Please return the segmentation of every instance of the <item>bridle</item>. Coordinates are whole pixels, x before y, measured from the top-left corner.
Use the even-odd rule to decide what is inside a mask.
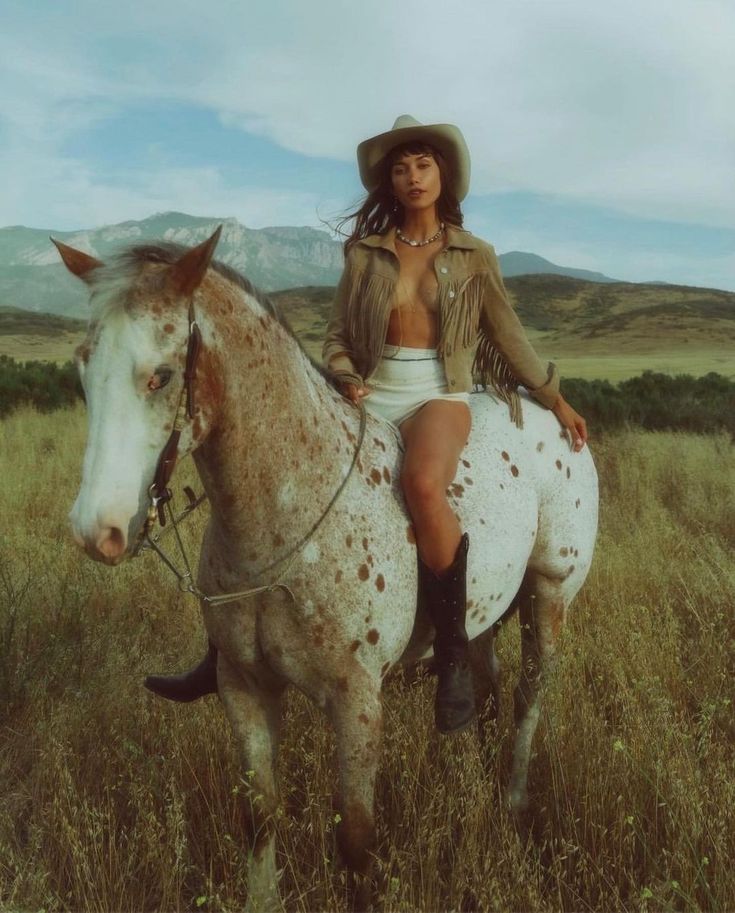
[[[163,528],[167,524],[165,508],[172,499],[173,495],[168,485],[177,461],[180,437],[187,420],[194,420],[194,381],[201,348],[201,332],[195,318],[192,295],[188,305],[188,333],[183,385],[180,392],[172,430],[159,455],[153,480],[148,489],[149,505],[145,521],[139,532],[131,553],[131,557],[138,557],[142,549],[149,547],[144,544],[146,539],[150,544],[150,533],[157,520]],[[197,503],[201,502],[207,496],[202,496]]]
[[[194,419],[194,384],[202,342],[201,331],[196,321],[192,294],[188,304],[188,335],[183,384],[180,392],[172,430],[159,455],[153,480],[148,489],[149,504],[146,517],[131,552],[131,557],[139,557],[144,550],[153,549],[177,578],[179,589],[213,605],[219,605],[279,589],[286,592],[295,603],[295,598],[290,588],[279,579],[269,584],[234,593],[208,595],[202,592],[194,582],[191,565],[177,525],[198,507],[208,497],[205,493],[197,498],[190,486],[183,487],[189,503],[177,516],[172,509],[173,495],[168,485],[177,462],[180,437],[186,423]],[[258,572],[257,576],[261,576],[287,560],[292,559],[279,576],[284,577],[302,550],[328,515],[352,475],[363,443],[366,425],[366,414],[364,406],[360,401],[360,427],[356,447],[347,473],[327,506],[309,532],[286,553]],[[160,547],[159,541],[166,531],[167,511],[185,569],[181,572]],[[157,519],[162,529],[158,536],[151,535]]]

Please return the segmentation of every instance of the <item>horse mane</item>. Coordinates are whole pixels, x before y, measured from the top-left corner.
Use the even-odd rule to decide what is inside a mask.
[[[138,275],[142,266],[147,263],[173,264],[190,249],[178,243],[161,241],[154,244],[134,244],[124,248],[100,269],[92,272],[97,316],[116,307],[125,309],[127,301],[124,291]],[[280,324],[295,342],[305,357],[331,387],[339,390],[338,381],[333,372],[309,355],[284,314],[275,302],[243,275],[232,267],[214,258],[210,263],[210,268],[254,298],[267,313]]]

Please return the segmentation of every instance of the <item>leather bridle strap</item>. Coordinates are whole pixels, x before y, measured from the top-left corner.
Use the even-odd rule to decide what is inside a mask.
[[[179,440],[187,418],[191,420],[194,416],[194,382],[196,375],[197,364],[201,349],[201,331],[195,320],[192,297],[189,301],[188,314],[188,322],[189,326],[183,385],[179,397],[176,415],[171,433],[159,456],[153,482],[149,489],[152,504],[157,512],[160,525],[165,527],[166,521],[164,506],[172,497],[168,484],[175,467],[178,455]]]

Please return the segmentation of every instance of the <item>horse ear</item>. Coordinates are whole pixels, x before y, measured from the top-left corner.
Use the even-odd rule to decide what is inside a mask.
[[[58,250],[66,267],[75,275],[87,282],[89,281],[89,273],[94,269],[103,265],[101,261],[83,252],[65,244],[57,240],[50,236],[50,239]]]
[[[209,265],[222,231],[222,225],[219,225],[212,235],[204,242],[188,251],[171,267],[170,280],[176,292],[184,296],[191,295],[200,284]]]

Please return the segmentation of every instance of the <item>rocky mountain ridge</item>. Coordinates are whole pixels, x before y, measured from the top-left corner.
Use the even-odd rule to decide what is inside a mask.
[[[86,291],[64,268],[54,247],[49,240],[49,235],[103,260],[127,244],[159,240],[194,245],[209,236],[220,223],[224,226],[217,250],[217,258],[243,273],[257,286],[266,291],[308,286],[334,286],[339,278],[343,262],[341,244],[326,231],[307,227],[276,227],[249,229],[234,218],[216,219],[175,212],[154,214],[146,219],[71,232],[37,229],[15,226],[0,229],[0,305],[73,317],[84,317],[86,312]],[[526,274],[550,274],[570,276],[603,283],[615,281],[599,273],[558,266],[536,255],[515,251],[499,256],[505,278]]]

